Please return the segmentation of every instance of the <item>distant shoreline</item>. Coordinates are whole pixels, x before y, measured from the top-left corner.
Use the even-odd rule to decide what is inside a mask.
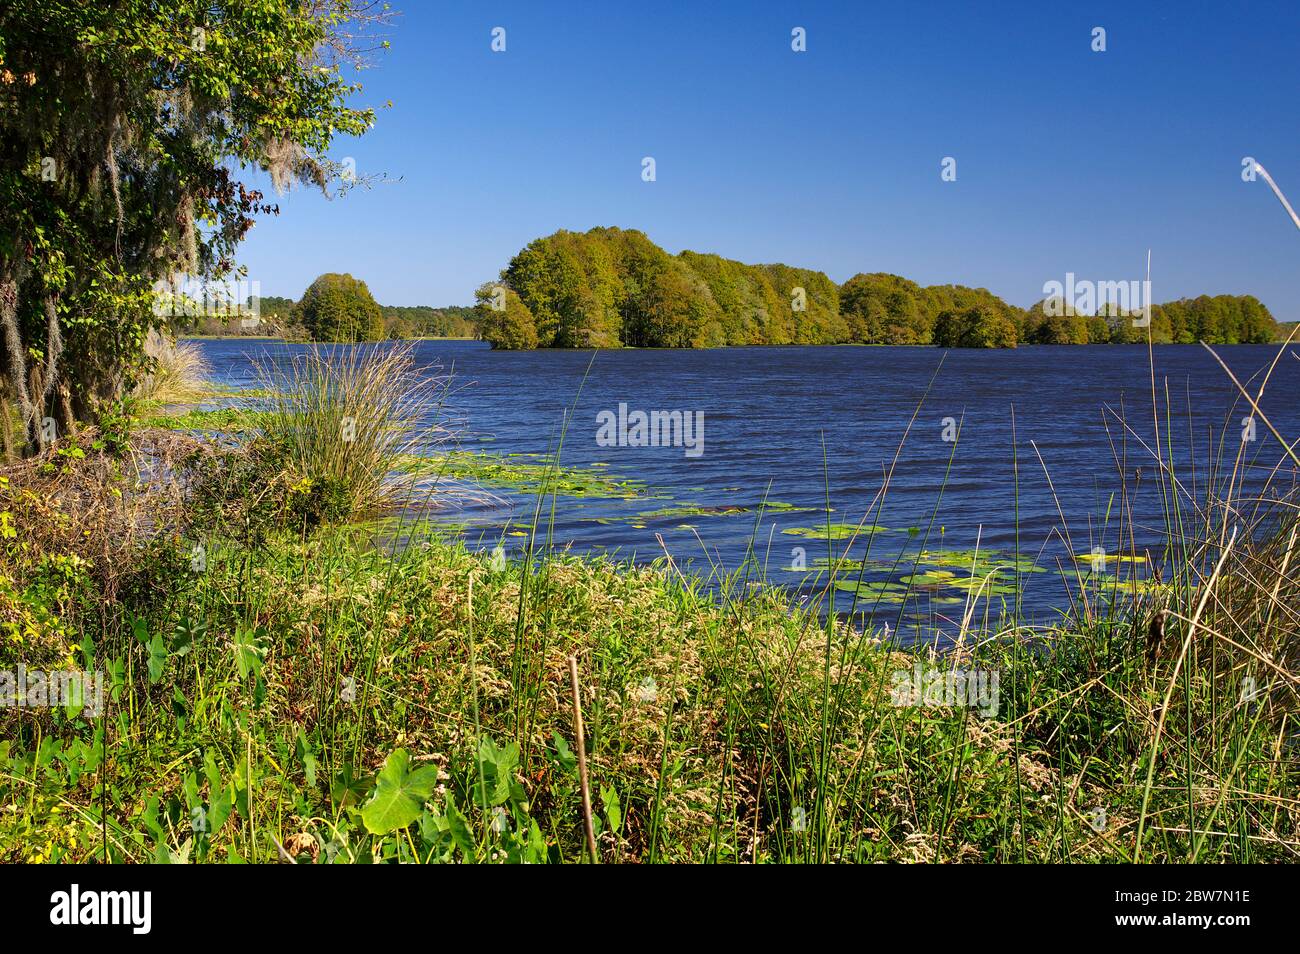
[[[277,334],[183,334],[178,336],[184,341],[281,341],[293,344],[382,344],[382,341],[364,342],[297,342]],[[444,335],[430,334],[412,338],[386,338],[385,341],[430,342],[464,342],[481,341],[477,338],[465,337],[463,335]]]
[[[1146,348],[1148,343],[1144,341],[1122,342],[1054,343],[1024,343],[1005,348],[949,347],[932,344],[894,344],[854,342],[721,345],[710,347],[663,347],[626,345],[615,347],[550,347],[530,349],[508,349],[492,348],[491,343],[480,338],[455,336],[431,336],[363,342],[297,341],[273,335],[181,335],[179,340],[208,341],[281,341],[292,344],[355,344],[370,345],[408,341],[458,341],[481,342],[491,350],[501,353],[583,352],[604,351],[615,352],[628,351],[699,352],[730,350],[753,350],[795,348],[923,349],[939,351],[1011,351],[1040,348],[1066,351],[1076,348]],[[1291,344],[1300,347],[1300,338],[1290,342],[1283,338],[1268,342],[1214,343],[1215,348],[1228,348],[1240,346],[1264,347]],[[1203,347],[1201,342],[1157,342],[1150,343],[1156,348],[1188,347]]]

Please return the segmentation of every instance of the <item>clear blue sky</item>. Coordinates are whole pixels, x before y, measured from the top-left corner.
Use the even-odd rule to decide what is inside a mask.
[[[301,188],[281,199],[282,215],[258,222],[240,256],[264,293],[296,297],[322,271],[348,271],[365,280],[383,304],[462,304],[527,241],[555,230],[610,225],[640,229],[673,253],[688,247],[750,262],[779,262],[822,269],[839,282],[860,271],[890,271],[923,283],[983,285],[1020,306],[1041,299],[1043,283],[1073,273],[1096,281],[1141,278],[1147,247],[1152,249],[1155,300],[1204,293],[1254,293],[1282,320],[1300,319],[1300,236],[1263,181],[1242,182],[1241,158],[1255,156],[1300,205],[1300,3],[732,3],[434,3],[406,0],[388,34],[393,48],[362,76],[361,104],[383,106],[369,135],[337,143],[334,158],[355,157],[359,175],[386,173],[393,181],[331,201]],[[506,28],[507,52],[491,52],[491,29]],[[656,158],[657,182],[641,180],[641,157]],[[807,53],[791,51],[791,29],[807,30]],[[941,182],[940,162],[957,159],[957,182]],[[1105,53],[1090,50],[1095,26],[1107,29]]]

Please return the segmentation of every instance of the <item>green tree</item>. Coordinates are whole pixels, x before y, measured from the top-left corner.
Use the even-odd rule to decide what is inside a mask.
[[[841,286],[840,304],[847,325],[846,332],[849,340],[867,344],[921,345],[930,343],[932,318],[927,311],[925,291],[917,284],[899,276],[885,273],[856,274]]]
[[[951,309],[943,312],[936,318],[933,334],[934,344],[947,348],[1014,348],[1017,344],[1015,321],[1007,313],[988,304],[979,304],[960,310]]]
[[[839,288],[822,272],[779,264],[756,266],[767,278],[780,303],[774,306],[787,329],[783,335],[784,341],[773,341],[769,343],[820,344],[840,343],[849,340],[848,327],[841,314]],[[802,289],[802,310],[796,310],[796,289]]]
[[[382,309],[374,299],[365,283],[348,274],[328,273],[318,277],[307,289],[294,309],[293,319],[304,326],[312,340],[322,342],[358,342],[383,340],[386,336]]]
[[[1085,318],[1086,324],[1088,343],[1093,344],[1107,344],[1112,343],[1113,330],[1110,324],[1104,316],[1097,315]]]
[[[539,346],[539,338],[534,317],[529,309],[516,292],[503,286],[489,284],[481,287],[476,293],[475,317],[480,337],[490,343],[494,349],[509,350],[529,350]]]
[[[388,337],[393,337],[393,326],[404,332],[403,337],[430,337],[471,338],[475,336],[475,313],[472,306],[449,306],[438,308],[425,305],[417,306],[395,306],[381,305],[386,326],[390,329]]]
[[[154,284],[178,271],[218,278],[232,273],[234,249],[258,216],[278,209],[237,179],[240,169],[267,169],[278,189],[300,180],[325,189],[343,176],[325,155],[335,135],[360,135],[372,125],[373,113],[346,106],[356,87],[341,71],[358,62],[371,12],[361,0],[322,0],[312,3],[199,0],[121,0],[111,3],[50,3],[43,0],[15,0],[0,6],[0,353],[7,401],[18,407],[30,445],[42,444],[38,420],[49,413],[67,427],[120,397],[142,366],[145,332],[161,320],[154,313]]]
[[[1278,324],[1266,306],[1252,295],[1246,295],[1237,297],[1239,309],[1239,318],[1238,341],[1250,343],[1269,343],[1278,337]]]
[[[1028,344],[1086,344],[1090,342],[1089,317],[1068,312],[1063,301],[1058,298],[1039,301],[1025,312],[1019,335],[1020,340]]]
[[[1024,311],[986,289],[954,285],[923,286],[888,273],[859,273],[838,287],[822,272],[779,264],[752,265],[689,249],[672,257],[640,231],[601,227],[579,233],[562,230],[530,242],[501,270],[499,284],[519,297],[522,306],[509,319],[480,313],[475,323],[503,347],[561,347],[709,347],[723,345],[831,344],[848,341],[872,344],[1013,347],[1018,343],[1067,344],[1145,341],[1149,332],[1106,302],[1096,315],[1067,312],[1060,301],[1043,301]],[[1272,340],[1277,326],[1264,306],[1250,296],[1202,298],[1152,307],[1150,333],[1154,342],[1207,340],[1218,341]]]

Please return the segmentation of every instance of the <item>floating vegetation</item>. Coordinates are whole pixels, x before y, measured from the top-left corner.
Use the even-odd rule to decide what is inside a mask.
[[[1130,594],[1135,591],[1140,595],[1166,594],[1174,596],[1176,589],[1173,584],[1163,582],[1153,579],[1127,579],[1125,580],[1116,580],[1102,584],[1100,590],[1111,590],[1118,594]]]
[[[918,588],[936,588],[944,586],[953,585],[952,581],[958,578],[954,572],[946,570],[934,570],[925,572],[905,574],[899,577],[899,581]]]
[[[1107,572],[1084,572],[1081,576],[1083,585],[1101,592],[1107,590],[1128,595],[1135,592],[1140,595],[1146,595],[1158,593],[1173,593],[1173,584],[1159,582],[1156,578],[1141,578],[1134,576],[1122,578]]]
[[[961,598],[953,596],[944,596],[925,590],[920,590],[902,583],[882,581],[838,580],[835,584],[836,590],[852,593],[868,601],[901,604],[905,602],[920,600],[940,604],[951,604],[961,602]]]
[[[733,504],[707,505],[690,502],[639,513],[634,519],[641,521],[652,519],[667,519],[700,516],[726,516],[758,512],[789,512],[810,511],[818,508],[799,506],[781,501],[767,501],[759,504]]]
[[[646,495],[647,487],[642,481],[620,479],[600,472],[595,467],[568,467],[556,465],[548,455],[538,454],[494,455],[468,451],[447,451],[424,457],[408,457],[399,462],[398,470],[424,477],[468,481],[522,494],[552,493],[573,497],[601,497],[634,499]]]
[[[818,526],[785,528],[781,533],[813,539],[830,539],[837,540],[859,538],[865,538],[875,533],[888,532],[888,528],[870,524],[836,523],[828,522]]]
[[[710,506],[688,503],[677,506],[667,507],[656,510],[642,512],[637,515],[638,519],[665,519],[690,516],[718,516],[740,514],[751,512],[748,506],[728,505],[722,505]]]
[[[177,414],[159,413],[140,420],[141,426],[163,428],[173,430],[207,433],[222,433],[234,435],[259,430],[265,417],[265,413],[249,408],[228,406],[211,409],[193,409]]]
[[[995,550],[922,550],[917,561],[924,565],[942,567],[954,567],[966,570],[975,576],[986,576],[996,571],[1006,571],[1014,574],[1037,573],[1046,572],[1047,568],[1037,566],[1032,559],[1022,556],[1017,560],[1014,555]]]
[[[1016,586],[1009,582],[1004,582],[996,573],[988,576],[956,576],[945,581],[942,585],[986,597],[997,596],[1014,596],[1016,592]]]
[[[1103,552],[1091,553],[1075,553],[1073,557],[1076,562],[1089,563],[1093,562],[1123,564],[1145,564],[1149,562],[1148,556],[1133,554],[1107,554]]]

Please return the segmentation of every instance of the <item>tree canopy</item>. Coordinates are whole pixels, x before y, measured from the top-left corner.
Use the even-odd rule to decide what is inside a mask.
[[[434,307],[425,305],[417,306],[396,306],[382,305],[387,338],[441,337],[450,338],[471,338],[476,332],[473,307],[468,306],[456,306]]]
[[[1018,344],[1077,344],[1146,341],[1146,330],[1108,305],[1091,315],[1065,313],[1058,302],[1042,301],[1027,310],[1011,305],[987,289],[953,285],[923,286],[889,273],[860,273],[838,286],[823,272],[780,264],[751,265],[712,254],[684,251],[674,257],[639,231],[595,227],[584,233],[562,230],[531,242],[511,259],[496,281],[479,288],[474,316],[481,337],[499,348],[567,347],[696,347],[803,344],[937,345],[947,347],[1014,347]],[[1277,328],[1267,309],[1254,297],[1222,295],[1152,307],[1152,332],[1154,341],[1263,342],[1273,340]]]
[[[278,189],[299,181],[323,188],[347,178],[325,153],[336,135],[360,135],[372,125],[373,113],[347,105],[357,86],[342,75],[343,65],[361,65],[357,39],[377,16],[363,0],[321,0],[311,3],[247,2],[240,0],[125,0],[107,4],[15,0],[0,7],[0,331],[5,400],[18,408],[29,446],[44,446],[42,419],[48,415],[68,426],[120,397],[143,363],[142,344],[148,329],[167,316],[155,315],[153,285],[177,272],[219,278],[234,272],[233,251],[258,216],[278,209],[238,177],[246,169],[265,169]]]
[[[536,322],[534,316],[515,291],[497,286],[483,286],[476,294],[477,302],[476,306],[477,318],[480,334],[497,348],[507,350],[528,350],[538,347],[538,338]]]
[[[997,348],[1016,347],[1018,342],[1016,322],[1005,310],[986,303],[946,309],[936,317],[933,333],[933,342],[936,346],[951,348]]]
[[[844,338],[845,327],[839,312],[839,289],[824,273],[782,265],[752,265],[687,251],[673,257],[638,231],[597,227],[582,234],[563,230],[532,242],[512,258],[496,282],[480,288],[476,310],[482,336],[500,347],[528,347],[519,343],[535,336],[537,347],[699,347],[732,344],[816,343]],[[519,299],[495,293],[498,286]]]
[[[359,342],[383,340],[387,337],[382,309],[374,299],[365,283],[349,274],[328,273],[318,277],[306,290],[293,311],[293,319],[304,328],[312,341],[327,342]]]

